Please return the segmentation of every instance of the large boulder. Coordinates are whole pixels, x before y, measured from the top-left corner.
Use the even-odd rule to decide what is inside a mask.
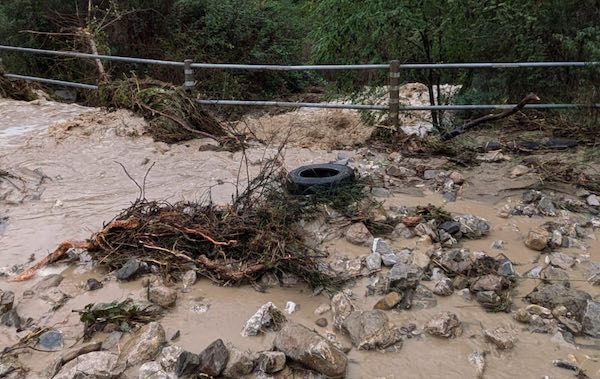
[[[311,369],[331,378],[344,378],[346,375],[348,360],[345,354],[336,348],[326,339],[315,332],[301,325],[292,322],[288,322],[277,335],[274,341],[274,347],[285,354],[289,358],[302,364]]]
[[[541,305],[549,309],[553,309],[561,305],[566,307],[574,316],[576,320],[581,321],[586,311],[588,304],[588,300],[591,300],[591,295],[583,291],[575,289],[568,288],[559,283],[552,284],[542,284],[525,297],[531,303]]]
[[[152,322],[145,325],[136,332],[124,346],[119,357],[119,361],[129,367],[137,365],[154,359],[154,358],[159,352],[165,342],[165,332],[161,324],[157,322]]]
[[[390,322],[386,313],[380,310],[371,310],[369,311],[355,311],[347,317],[343,324],[343,328],[350,337],[354,346],[361,350],[367,350],[384,349],[393,346],[400,347],[402,339],[400,330],[394,324]]]

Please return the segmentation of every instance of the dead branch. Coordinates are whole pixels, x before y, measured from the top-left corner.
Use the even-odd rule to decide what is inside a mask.
[[[480,124],[505,118],[514,114],[521,110],[529,103],[533,102],[537,102],[541,100],[536,94],[530,93],[521,100],[515,107],[506,110],[500,113],[494,114],[489,114],[473,120],[466,123],[461,126],[450,131],[442,135],[442,140],[446,141],[451,139],[455,137]]]
[[[13,279],[13,281],[23,281],[31,279],[40,269],[48,265],[57,261],[65,256],[68,250],[75,248],[82,249],[88,249],[93,245],[89,242],[85,241],[74,241],[68,240],[62,242],[52,253],[48,255],[26,271],[20,274]]]

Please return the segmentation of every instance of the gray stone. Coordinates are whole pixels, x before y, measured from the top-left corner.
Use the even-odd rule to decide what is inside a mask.
[[[310,369],[332,378],[342,378],[346,376],[348,360],[345,354],[336,348],[326,339],[316,333],[301,325],[292,322],[288,322],[277,335],[273,343],[276,350],[283,352],[287,357],[304,365]]]
[[[423,285],[418,284],[414,291],[410,291],[411,295],[406,296],[410,299],[410,308],[417,309],[427,309],[434,308],[437,304],[437,300],[434,295],[433,292]]]
[[[462,333],[462,325],[458,318],[456,314],[448,312],[441,312],[429,321],[427,323],[424,329],[428,334],[439,337],[448,338],[454,338],[460,336]]]
[[[56,351],[61,350],[64,346],[64,337],[62,332],[57,330],[49,330],[40,335],[39,338],[38,344],[42,349],[50,351]]]
[[[373,253],[377,253],[381,255],[389,254],[393,254],[394,252],[393,248],[389,245],[389,243],[384,240],[380,238],[375,238],[373,242],[372,251]]]
[[[94,278],[90,278],[86,281],[85,288],[88,291],[94,291],[102,288],[103,286],[103,284],[96,279]]]
[[[118,280],[129,281],[134,279],[141,274],[146,271],[147,265],[136,258],[130,258],[120,269],[116,271],[115,275]]]
[[[502,305],[502,299],[496,292],[492,291],[481,291],[476,293],[476,299],[484,308],[493,309],[498,307]]]
[[[576,320],[582,320],[588,306],[588,300],[591,300],[591,296],[587,293],[580,290],[568,288],[560,284],[542,284],[525,297],[531,303],[541,305],[547,308],[552,309],[558,306],[563,305],[574,315]]]
[[[563,253],[558,252],[554,252],[550,254],[550,263],[554,266],[558,267],[564,270],[566,270],[572,267],[575,263],[575,259],[568,255]]]
[[[138,379],[176,379],[176,376],[174,374],[168,373],[163,369],[159,363],[155,361],[150,361],[152,362],[147,362],[140,366],[139,370],[139,374]]]
[[[492,243],[491,248],[494,249],[499,250],[503,250],[505,249],[506,241],[500,240],[496,240]]]
[[[526,246],[533,250],[540,251],[544,250],[548,244],[550,238],[549,234],[546,230],[539,228],[529,231],[528,235],[525,241]]]
[[[541,277],[545,282],[554,283],[559,283],[568,286],[570,278],[568,273],[564,270],[556,267],[548,266],[542,272]]]
[[[372,253],[366,257],[366,267],[369,272],[377,271],[381,269],[382,259],[380,254],[378,253]]]
[[[258,370],[267,374],[277,373],[285,368],[286,361],[286,357],[284,353],[277,351],[265,351],[259,353],[257,361],[257,366]]]
[[[393,266],[389,272],[387,278],[390,288],[400,289],[413,288],[418,284],[420,280],[423,273],[423,270],[419,267],[413,264],[407,264],[400,262]]]
[[[540,265],[533,268],[524,274],[525,277],[529,278],[536,279],[541,277],[541,274],[544,268],[545,267]]]
[[[461,226],[460,222],[456,221],[444,221],[439,227],[439,229],[441,229],[445,231],[450,234],[455,234],[459,232],[461,227]]]
[[[453,285],[453,281],[446,277],[439,280],[434,284],[433,293],[439,296],[451,296],[454,291]]]
[[[538,204],[538,209],[540,213],[546,216],[556,216],[556,209],[552,200],[547,197],[543,196],[540,200]]]
[[[600,207],[600,199],[594,194],[592,194],[588,196],[586,200],[588,205],[596,207]]]
[[[50,288],[46,290],[46,291],[39,295],[39,298],[47,302],[51,305],[53,311],[54,310],[58,309],[64,305],[71,297],[57,288]]]
[[[372,195],[376,197],[385,198],[389,197],[391,193],[390,190],[387,189],[382,187],[373,187],[371,191]]]
[[[507,259],[504,259],[500,264],[497,271],[498,274],[505,277],[513,277],[517,275],[517,274],[511,261]]]
[[[582,324],[575,320],[573,320],[564,316],[558,316],[558,321],[565,326],[568,331],[574,335],[580,335],[582,331],[583,327]]]
[[[400,262],[400,257],[394,253],[388,253],[390,254],[385,254],[381,255],[381,259],[384,266],[389,267],[390,267]]]
[[[582,319],[583,332],[591,337],[600,338],[600,302],[595,301],[588,299]]]
[[[346,240],[353,244],[360,245],[364,245],[371,241],[373,237],[370,232],[362,222],[353,224],[346,230],[345,235]]]
[[[541,197],[542,193],[536,190],[527,190],[529,191],[524,192],[522,197],[523,203],[528,204],[538,201]]]
[[[162,348],[162,349],[156,360],[158,361],[165,370],[170,372],[175,370],[179,356],[185,351],[179,346],[175,345],[170,345]]]
[[[196,283],[197,279],[197,274],[195,270],[189,270],[182,275],[182,280],[183,292],[188,292],[190,291],[192,286]]]
[[[427,180],[434,179],[437,177],[440,172],[439,170],[433,170],[429,169],[431,170],[425,170],[423,173],[423,178]]]
[[[372,310],[368,311],[356,311],[349,315],[344,322],[343,329],[349,335],[354,346],[361,350],[368,350],[385,349],[392,346],[398,347],[402,340],[401,332],[394,324],[390,322],[386,313],[380,310]]]
[[[468,272],[471,268],[473,263],[471,254],[468,250],[462,249],[451,249],[453,250],[445,251],[441,252],[440,261],[441,265],[452,272],[458,274],[464,274]]]
[[[429,265],[431,261],[430,255],[422,251],[417,250],[411,253],[410,256],[410,263],[418,267],[422,270],[426,270]],[[402,258],[402,253],[403,251],[402,250],[399,254]],[[404,259],[401,259],[400,262],[404,262]],[[404,250],[404,251],[408,251],[409,250]]]
[[[385,310],[390,310],[397,306],[404,296],[400,293],[392,291],[393,292],[391,292],[387,294],[374,305],[374,309]]]
[[[327,319],[325,318],[320,318],[315,321],[315,323],[316,325],[323,328],[327,327],[328,323]]]
[[[499,349],[504,350],[512,349],[514,346],[517,340],[514,334],[508,330],[502,327],[497,328],[492,330],[484,330],[484,335],[486,339],[496,345]]]
[[[110,350],[114,348],[119,342],[123,334],[122,332],[118,331],[112,331],[106,338],[102,343],[102,349],[105,350]]]
[[[22,321],[21,318],[14,307],[12,309],[6,312],[0,316],[0,324],[9,327],[14,327],[18,329],[20,329]]]
[[[124,346],[119,357],[119,361],[129,367],[137,365],[154,359],[154,358],[159,352],[162,346],[165,342],[165,332],[161,324],[157,322],[151,322],[140,328],[127,342]]]
[[[535,304],[529,304],[525,309],[529,314],[540,316],[540,317],[548,319],[553,317],[552,312],[551,310],[545,307]]]
[[[531,322],[532,318],[531,313],[530,313],[524,309],[520,308],[522,309],[518,309],[513,315],[513,318],[518,322],[527,324]]]
[[[260,307],[258,311],[249,319],[247,321],[241,333],[243,337],[254,336],[267,331],[277,331],[286,320],[285,316],[272,302],[268,302]]]
[[[9,311],[13,308],[14,300],[14,293],[11,291],[4,291],[0,290],[0,315],[1,315]]]
[[[501,276],[494,274],[489,274],[480,277],[475,280],[470,287],[471,291],[475,292],[484,291],[492,291],[497,292],[503,289],[507,284],[506,279]]]
[[[487,235],[491,229],[490,225],[486,219],[482,218],[472,215],[460,215],[454,217],[454,221],[458,221],[460,224],[460,231],[464,237],[472,239],[480,238]]]
[[[457,199],[457,193],[455,192],[444,192],[442,196],[443,196],[444,200],[445,200],[448,202],[455,202]]]
[[[254,366],[254,358],[251,353],[240,350],[229,344],[227,347],[229,351],[229,357],[226,365],[221,375],[226,378],[236,379],[241,378],[253,372]]]
[[[402,178],[409,177],[413,177],[417,174],[415,170],[394,164],[392,164],[387,168],[386,173],[391,176]]]
[[[106,351],[97,351],[81,355],[65,364],[53,379],[68,379],[91,378],[116,378],[123,372],[124,366],[118,365],[118,355],[114,353]]]
[[[177,298],[177,291],[171,288],[167,287],[163,285],[151,285],[148,291],[148,300],[153,303],[158,305],[164,308],[168,308],[174,306],[176,302]]]
[[[354,295],[350,290],[346,289],[338,293],[332,297],[331,304],[331,308],[333,316],[333,324],[336,329],[341,329],[344,321],[356,308],[354,302]]]
[[[58,274],[54,274],[43,277],[43,279],[32,287],[33,292],[41,292],[50,288],[57,287],[61,283],[64,278],[62,275]]]
[[[175,368],[175,373],[177,377],[184,377],[189,375],[193,375],[197,376],[198,370],[200,363],[200,359],[199,355],[187,351],[183,351],[179,356],[176,363]]]

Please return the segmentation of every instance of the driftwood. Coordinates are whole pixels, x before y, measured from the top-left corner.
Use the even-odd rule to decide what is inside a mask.
[[[523,109],[528,103],[541,101],[540,99],[535,93],[530,93],[521,100],[515,107],[506,110],[500,113],[494,114],[489,114],[476,119],[470,121],[442,135],[442,140],[446,141],[451,139],[480,124],[491,121],[494,121],[505,118],[514,114]]]

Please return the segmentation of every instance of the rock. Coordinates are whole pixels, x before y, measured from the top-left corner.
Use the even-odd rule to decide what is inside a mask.
[[[56,330],[49,330],[40,335],[38,342],[38,346],[45,350],[50,351],[56,351],[61,350],[64,346],[64,341],[63,332]]]
[[[437,301],[433,292],[423,285],[419,284],[414,290],[408,290],[406,296],[409,301],[409,306],[406,308],[421,309],[429,309],[437,306]]]
[[[481,291],[476,293],[476,299],[484,308],[498,310],[509,304],[503,304],[503,300],[496,292],[492,291]]]
[[[229,357],[226,365],[221,375],[226,378],[236,379],[241,378],[253,372],[254,366],[254,358],[251,353],[242,351],[238,349],[231,345],[228,345],[227,347],[229,351]]]
[[[294,313],[300,309],[300,306],[294,302],[288,301],[285,308],[286,313],[290,314]]]
[[[434,170],[428,169],[423,172],[423,178],[426,180],[435,179],[438,175],[441,172],[438,170]]]
[[[277,373],[285,368],[286,361],[286,357],[284,353],[277,351],[265,351],[259,353],[257,361],[257,366],[258,370],[267,374]]]
[[[552,315],[556,318],[558,319],[559,317],[566,316],[568,312],[568,309],[565,307],[561,305],[559,305],[552,310]]]
[[[300,278],[296,275],[292,273],[283,272],[281,276],[281,285],[284,287],[293,287],[297,285],[300,281]]]
[[[450,234],[455,234],[459,232],[461,226],[460,222],[454,221],[444,221],[438,228],[443,230]]]
[[[0,315],[1,315],[13,309],[14,299],[14,293],[11,291],[4,291],[0,290]]]
[[[509,259],[502,260],[497,270],[498,275],[509,278],[513,277],[517,275],[517,273],[512,263]]]
[[[469,280],[464,276],[460,275],[455,277],[452,284],[453,284],[454,289],[458,290],[462,290],[468,287],[469,285]]]
[[[97,351],[81,355],[74,359],[68,362],[62,367],[57,375],[52,378],[55,379],[67,379],[90,378],[106,378],[119,377],[125,367],[117,365],[119,356],[114,353],[106,351]]]
[[[386,295],[381,299],[374,305],[374,309],[383,310],[388,310],[392,309],[402,300],[403,296],[401,293],[396,292],[392,291]]]
[[[472,292],[487,291],[492,291],[497,292],[503,289],[507,284],[506,279],[498,275],[494,274],[489,274],[480,277],[475,281],[471,284],[470,288]]]
[[[327,340],[316,333],[301,325],[292,322],[288,322],[277,335],[273,343],[276,350],[283,352],[289,358],[302,364],[311,369],[331,378],[342,378],[346,375],[348,360],[345,354],[336,348]]]
[[[590,194],[587,198],[586,200],[588,205],[596,207],[600,207],[600,199],[594,194]]]
[[[454,291],[453,285],[453,281],[446,277],[439,280],[434,284],[433,293],[439,296],[451,296]]]
[[[221,339],[218,339],[213,342],[198,355],[200,362],[198,368],[198,372],[213,377],[219,376],[227,364],[229,357],[229,352]]]
[[[412,169],[396,165],[397,164],[392,164],[387,168],[386,173],[391,176],[402,178],[409,177],[413,177],[417,175],[416,171]]]
[[[102,349],[105,350],[110,350],[114,348],[119,343],[123,333],[119,331],[112,331],[102,343]]]
[[[468,250],[464,249],[454,249],[447,251],[442,251],[439,259],[442,266],[446,268],[452,272],[458,274],[464,274],[468,272],[471,268],[473,263],[471,254]]]
[[[129,340],[124,346],[119,357],[119,361],[123,363],[128,367],[134,366],[154,359],[162,347],[165,342],[165,332],[161,324],[157,322],[150,322],[139,329]]]
[[[250,336],[255,336],[266,331],[277,331],[286,320],[285,316],[272,302],[268,302],[260,307],[258,311],[251,317],[247,321],[241,333],[241,335],[245,337]]]
[[[545,215],[546,216],[556,216],[556,209],[552,200],[547,197],[543,196],[540,200],[537,207],[541,214]]]
[[[475,351],[468,356],[468,362],[475,366],[476,372],[476,378],[479,379],[483,379],[486,365],[485,358],[485,353],[486,352],[482,353],[478,351]]]
[[[530,172],[530,170],[527,166],[521,165],[517,165],[511,170],[510,174],[510,178],[516,178],[526,174]]]
[[[370,232],[363,223],[355,223],[348,228],[345,233],[345,237],[348,242],[358,245],[364,245],[368,243],[373,237]]]
[[[541,274],[544,269],[544,266],[540,265],[533,268],[524,274],[525,277],[534,279],[541,278]]]
[[[550,238],[549,234],[546,230],[539,228],[529,231],[528,235],[525,241],[526,246],[533,250],[540,251],[544,250],[548,244]]]
[[[167,287],[163,285],[151,285],[148,291],[148,300],[153,303],[158,305],[164,308],[168,308],[174,306],[176,302],[177,298],[177,291],[171,288]]]
[[[175,368],[175,373],[178,378],[184,377],[190,375],[194,375],[194,378],[198,373],[198,369],[200,365],[200,359],[199,355],[187,351],[183,351],[179,356],[176,363]]]
[[[544,318],[552,318],[553,316],[551,310],[542,306],[534,304],[533,304],[526,306],[525,310],[529,313],[533,315],[537,315]]]
[[[334,295],[331,301],[331,307],[333,315],[333,326],[338,329],[341,329],[344,321],[356,308],[353,300],[354,296],[352,292],[346,289]]]
[[[196,270],[188,270],[183,274],[182,279],[183,292],[188,292],[190,291],[192,286],[196,283],[197,279],[197,275]]]
[[[0,324],[5,326],[8,327],[13,327],[19,329],[20,329],[22,321],[21,318],[14,307],[12,309],[6,312],[0,316]]]
[[[395,252],[394,251],[390,245],[384,240],[380,238],[375,238],[373,242],[372,248],[372,252],[375,253],[382,255],[387,254],[392,254]]]
[[[410,263],[411,263],[419,268],[423,271],[429,266],[431,260],[430,256],[426,253],[418,250],[413,252],[411,257],[412,259]],[[400,263],[403,262],[401,259]]]
[[[167,373],[161,366],[158,362],[154,361],[150,361],[152,362],[147,362],[140,366],[139,370],[139,374],[138,379],[176,379],[175,375]]]
[[[545,282],[554,283],[559,283],[568,287],[570,278],[568,273],[564,270],[551,266],[547,266],[542,272],[541,277]]]
[[[315,321],[315,324],[320,327],[327,327],[328,323],[327,319],[325,318],[320,318]]]
[[[179,356],[185,351],[179,346],[174,345],[170,345],[163,348],[157,358],[157,360],[163,368],[165,370],[170,372],[175,371]]]
[[[564,270],[566,270],[572,267],[575,263],[575,259],[566,254],[558,252],[554,252],[550,254],[550,263],[554,266],[558,267]]]
[[[102,288],[103,286],[103,284],[96,279],[94,278],[90,278],[86,281],[85,288],[88,291],[94,291]]]
[[[314,313],[317,315],[321,315],[330,311],[331,310],[331,306],[328,304],[323,303],[325,304],[321,304],[315,309]]]
[[[50,288],[56,287],[60,285],[60,284],[64,278],[62,275],[58,274],[54,274],[46,276],[42,278],[42,280],[32,287],[32,290],[37,293],[41,292]]]
[[[572,333],[574,335],[580,335],[582,331],[583,327],[582,324],[575,320],[570,319],[564,316],[558,316],[558,321],[566,327],[568,331]]]
[[[141,274],[146,271],[147,265],[138,259],[136,258],[130,258],[120,269],[116,271],[115,275],[118,280],[125,281],[129,281],[134,279]]]
[[[502,327],[497,328],[492,330],[484,330],[484,335],[486,339],[496,345],[499,349],[504,350],[512,349],[516,342],[516,338],[513,333]]]
[[[267,272],[261,276],[260,283],[260,284],[266,288],[278,287],[281,284],[279,279],[276,274],[271,272]]]
[[[586,306],[583,314],[582,321],[583,332],[587,335],[596,338],[600,338],[600,302],[588,299],[586,303]]]
[[[588,300],[591,300],[591,296],[587,293],[580,290],[568,288],[560,284],[542,284],[525,297],[531,303],[541,305],[547,308],[552,309],[561,305],[565,306],[574,316],[576,320],[581,320],[586,312],[586,308],[588,307]]]
[[[386,313],[380,310],[372,310],[368,311],[356,311],[349,315],[344,322],[343,326],[343,330],[349,335],[354,346],[361,350],[368,350],[385,349],[392,346],[400,347],[398,345],[402,340],[401,332],[394,324],[390,322]]]
[[[427,333],[434,336],[448,338],[454,338],[460,336],[462,333],[462,325],[458,318],[456,314],[448,312],[442,312],[438,314],[427,323],[424,328]]]
[[[377,271],[381,269],[382,261],[381,255],[378,253],[372,253],[366,257],[366,267],[369,272],[372,272]]]
[[[38,296],[39,298],[47,302],[52,306],[52,310],[56,310],[63,306],[71,297],[57,288],[50,288]]]
[[[522,196],[522,199],[523,203],[528,204],[538,201],[542,196],[542,192],[535,190],[529,190],[525,192],[524,192]]]
[[[419,282],[421,278],[423,271],[421,268],[413,264],[407,264],[400,262],[393,266],[391,270],[388,272],[387,281],[388,279],[389,288],[399,289],[414,288]]]
[[[438,239],[438,235],[436,233],[433,229],[432,226],[426,223],[419,223],[414,229],[415,234],[419,236],[424,237],[426,236],[431,238],[432,241],[436,241]]]
[[[459,215],[454,217],[454,221],[460,222],[460,231],[465,238],[475,239],[480,238],[488,234],[491,228],[487,220],[473,215]]]
[[[449,176],[449,179],[453,181],[454,183],[458,185],[462,185],[464,183],[465,179],[463,175],[460,172],[456,171],[452,171]]]
[[[527,324],[531,322],[532,319],[531,314],[524,309],[520,308],[522,309],[519,309],[514,313],[513,318],[518,322]]]
[[[384,266],[389,267],[391,267],[402,260],[401,259],[400,257],[394,253],[387,253],[389,254],[385,254],[381,255],[381,260]]]

